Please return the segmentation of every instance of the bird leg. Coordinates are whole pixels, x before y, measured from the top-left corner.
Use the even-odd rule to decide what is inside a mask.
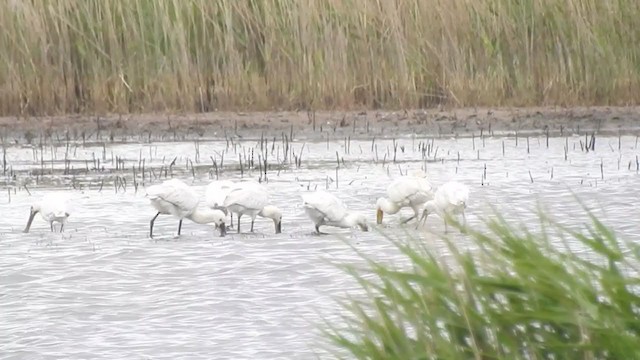
[[[231,222],[231,226],[230,224],[229,228],[233,228],[233,213],[231,213],[230,216]]]
[[[158,213],[151,219],[150,224],[150,238],[153,238],[153,230],[154,222],[156,219],[160,214],[160,212],[156,212]]]
[[[184,220],[180,219],[178,229],[178,235],[179,237],[181,233],[182,221]]]
[[[426,210],[424,210],[420,219],[417,223],[416,226],[416,228],[417,230],[420,224],[421,222],[423,226],[425,226],[428,215],[428,211]]]
[[[467,223],[465,213],[463,209],[462,214],[463,222],[462,233],[467,233]]]
[[[253,234],[254,230],[254,224],[255,218],[252,218],[250,232],[252,232]]]
[[[405,224],[410,221],[414,219],[415,217],[416,219],[416,215],[414,215],[410,217],[402,221],[401,220],[401,224]]]
[[[315,226],[316,234],[319,235],[328,235],[328,233],[322,232],[319,230],[320,226],[321,225],[317,225]]]
[[[53,220],[52,222],[51,220],[50,224],[51,232],[54,232]]]
[[[401,224],[405,224],[414,219],[418,219],[419,215],[419,208],[417,207],[412,207],[413,211],[414,211],[414,215],[405,220],[401,222]]]
[[[242,214],[238,214],[237,219],[238,224],[237,228],[237,232],[239,235],[240,231],[240,222]]]
[[[61,234],[63,232],[64,224],[65,223],[61,223],[60,232]]]

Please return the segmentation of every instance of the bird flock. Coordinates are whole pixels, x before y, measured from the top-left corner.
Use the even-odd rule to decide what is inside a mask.
[[[233,182],[229,180],[217,180],[210,183],[207,187],[203,198],[190,186],[178,179],[171,179],[147,188],[146,195],[156,212],[150,221],[149,237],[153,238],[154,221],[161,215],[170,215],[178,220],[177,236],[181,233],[183,220],[187,219],[198,224],[211,224],[219,230],[220,236],[225,236],[228,229],[235,227],[237,232],[241,233],[241,219],[245,216],[251,219],[250,231],[254,232],[254,223],[257,217],[273,220],[275,234],[282,233],[282,212],[278,207],[270,203],[268,190],[263,184],[251,181],[241,182]],[[376,202],[376,223],[381,225],[385,214],[397,214],[402,208],[410,208],[413,212],[412,216],[402,221],[403,224],[415,219],[418,225],[425,222],[429,215],[436,214],[444,220],[446,233],[448,229],[448,218],[462,214],[463,221],[466,226],[465,212],[469,196],[469,188],[462,183],[450,181],[435,189],[428,180],[426,173],[420,170],[414,170],[390,183],[386,190],[386,196],[378,198]],[[320,231],[320,226],[329,226],[341,228],[357,228],[367,232],[369,228],[367,218],[363,214],[351,211],[338,197],[326,191],[316,191],[301,195],[304,212],[313,223],[317,234],[325,234]],[[29,232],[36,213],[40,213],[42,218],[50,224],[51,231],[55,231],[54,223],[59,223],[61,233],[70,215],[68,200],[59,194],[49,194],[39,203],[32,206],[24,233]],[[233,216],[237,219],[234,225]]]

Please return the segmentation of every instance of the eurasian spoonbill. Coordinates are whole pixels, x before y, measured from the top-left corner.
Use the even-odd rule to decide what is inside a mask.
[[[26,226],[23,232],[28,233],[32,224],[32,222],[37,213],[40,213],[43,219],[50,224],[51,231],[54,232],[54,227],[53,223],[57,222],[61,224],[60,228],[60,232],[63,232],[64,225],[65,225],[70,214],[69,204],[68,202],[69,198],[66,195],[53,193],[45,195],[41,201],[31,206],[29,218]]]
[[[186,218],[200,224],[207,224],[212,223],[220,229],[220,236],[224,236],[226,232],[225,219],[226,215],[221,210],[213,209],[203,206],[199,206],[199,199],[197,193],[189,186],[183,182],[177,179],[169,179],[160,184],[154,185],[146,189],[147,195],[157,212],[150,222],[150,237],[153,238],[153,230],[154,222],[160,214],[172,215],[179,218],[178,235],[180,235],[183,219]]]
[[[401,223],[405,223],[415,218],[418,218],[420,209],[424,203],[434,198],[433,190],[431,185],[428,180],[424,177],[424,172],[420,171],[413,171],[411,175],[401,177],[393,181],[387,188],[387,197],[382,197],[378,199],[376,203],[377,209],[377,223],[381,224],[383,219],[384,213],[395,214],[405,207],[411,207],[415,214]]]
[[[224,207],[232,213],[236,213],[238,225],[237,232],[240,233],[240,220],[243,215],[247,215],[251,217],[251,227],[250,231],[253,232],[254,222],[257,215],[265,218],[269,218],[273,220],[276,234],[281,233],[281,228],[282,214],[279,208],[272,205],[268,205],[269,199],[268,190],[261,184],[253,182],[236,183],[236,185],[227,195],[224,202]]]
[[[460,182],[450,181],[438,187],[435,193],[434,199],[426,202],[424,208],[421,219],[422,223],[425,224],[428,214],[435,213],[443,218],[445,226],[445,232],[448,232],[447,217],[462,214],[464,224],[466,227],[466,220],[465,211],[469,196],[469,188]]]
[[[323,225],[345,228],[351,228],[357,226],[363,231],[368,231],[366,219],[362,214],[351,212],[346,207],[343,202],[330,193],[323,191],[318,191],[302,195],[304,209],[306,214],[315,223],[315,229],[318,234],[322,234],[318,228]]]
[[[224,206],[224,202],[228,194],[236,185],[235,183],[229,180],[217,180],[212,182],[207,186],[205,194],[205,199],[207,206],[213,209],[217,209],[227,213],[227,210]],[[231,227],[233,227],[233,215],[234,214],[230,213]]]

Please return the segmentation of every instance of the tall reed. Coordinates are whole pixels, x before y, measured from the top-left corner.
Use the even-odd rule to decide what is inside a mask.
[[[567,0],[389,0],[298,0],[137,0],[127,1],[43,0],[5,0],[0,3],[0,114],[44,114],[85,112],[210,111],[217,109],[321,109],[373,107],[425,107],[439,104],[466,105],[615,104],[637,103],[640,96],[640,3],[635,1]]]
[[[594,217],[591,227],[583,234],[563,229],[543,216],[541,221],[543,232],[520,231],[501,219],[488,221],[489,231],[470,232],[471,241],[479,249],[473,253],[463,251],[452,242],[447,242],[454,260],[447,262],[423,246],[414,246],[409,242],[396,242],[411,264],[410,268],[397,268],[378,261],[370,261],[367,267],[344,266],[357,279],[368,296],[343,302],[348,314],[343,322],[331,323],[326,332],[336,347],[359,359],[629,359],[640,357],[640,298],[638,272],[640,253],[637,245],[622,243],[613,232]],[[578,254],[570,250],[577,247],[587,250]]]

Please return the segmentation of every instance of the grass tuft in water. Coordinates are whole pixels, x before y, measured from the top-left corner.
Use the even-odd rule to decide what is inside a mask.
[[[350,298],[340,302],[348,313],[338,322],[330,323],[325,332],[339,353],[345,352],[360,359],[607,359],[638,358],[640,354],[640,299],[637,267],[640,253],[634,244],[624,243],[609,228],[590,214],[591,223],[583,233],[568,229],[540,214],[540,229],[533,231],[517,228],[498,216],[486,222],[487,231],[469,231],[468,237],[474,250],[465,249],[444,237],[450,256],[443,257],[415,241],[393,241],[410,265],[401,269],[367,257],[367,267],[348,265],[343,268],[358,281],[367,296]]]

